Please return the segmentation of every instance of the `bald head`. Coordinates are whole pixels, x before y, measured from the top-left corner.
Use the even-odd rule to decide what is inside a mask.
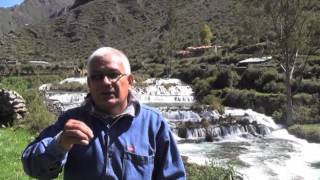
[[[93,60],[102,58],[102,57],[111,55],[114,56],[118,56],[121,61],[124,67],[125,73],[126,74],[131,74],[131,70],[129,61],[126,55],[121,51],[111,47],[101,47],[93,52],[89,57],[87,61],[87,68],[89,75],[90,73],[90,69],[89,67]]]

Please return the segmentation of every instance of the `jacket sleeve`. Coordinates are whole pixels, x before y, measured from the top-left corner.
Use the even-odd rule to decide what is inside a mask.
[[[33,142],[29,144],[22,154],[22,158],[21,158],[24,170],[28,175],[35,178],[44,179],[48,179],[57,177],[62,170],[63,165],[65,164],[68,153],[61,148],[58,144],[59,134],[62,130],[64,125],[60,117],[59,120],[53,125],[47,128],[43,131],[40,134]]]
[[[158,134],[156,138],[157,144],[155,158],[155,166],[153,175],[153,179],[163,179],[182,180],[186,179],[186,174],[183,162],[172,133],[169,126],[165,120],[163,120],[160,127]]]

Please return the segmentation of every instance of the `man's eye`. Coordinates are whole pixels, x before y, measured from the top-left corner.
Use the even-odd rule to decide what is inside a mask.
[[[107,75],[108,77],[112,79],[116,79],[119,75],[118,73],[111,73]]]
[[[100,74],[96,74],[98,75],[92,75],[89,77],[93,80],[100,80],[104,78],[104,75]]]

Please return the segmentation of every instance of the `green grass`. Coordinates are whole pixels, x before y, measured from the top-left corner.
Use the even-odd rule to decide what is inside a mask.
[[[213,161],[204,166],[200,165],[186,163],[185,165],[188,179],[193,180],[241,180],[243,179],[241,174],[236,171],[233,166],[226,167],[222,167],[218,165]]]
[[[313,142],[320,143],[320,124],[307,124],[303,125],[295,125],[291,126],[288,128],[289,132],[298,137],[301,138],[305,139],[311,142]]]
[[[0,175],[0,179],[7,180],[18,180],[31,179],[24,173],[22,165],[20,158],[21,158],[21,154],[28,142],[32,141],[34,138],[33,134],[30,133],[25,130],[21,129],[18,129],[9,128],[5,129],[0,129]]]
[[[37,135],[26,130],[19,128],[1,128],[0,131],[0,180],[29,180],[34,178],[29,177],[24,173],[21,161],[21,154],[29,142],[31,142],[35,137]],[[237,172],[231,167],[226,169],[212,164],[207,165],[209,166],[200,166],[193,164],[188,164],[187,162],[186,167],[188,175],[188,179],[200,180],[204,180],[208,179],[212,180],[233,180],[240,179]],[[60,175],[57,179],[61,180],[63,175]]]
[[[32,133],[31,132],[21,128],[0,128],[0,180],[28,180],[33,179],[24,173],[21,160],[21,155],[23,151],[26,147],[28,143],[29,143],[35,138],[36,134]],[[60,175],[57,179],[61,180],[62,176]]]

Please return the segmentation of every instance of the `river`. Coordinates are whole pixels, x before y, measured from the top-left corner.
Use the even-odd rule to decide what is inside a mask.
[[[179,149],[184,156],[188,156],[188,161],[199,164],[205,164],[211,161],[222,166],[227,166],[228,163],[233,164],[238,171],[244,176],[244,179],[253,180],[320,180],[320,144],[310,143],[304,140],[295,137],[289,134],[287,130],[274,123],[273,118],[255,112],[251,110],[234,109],[230,108],[225,110],[226,115],[238,116],[245,114],[252,120],[264,125],[270,129],[270,133],[259,137],[244,135],[245,132],[239,130],[235,133],[230,132],[221,137],[219,141],[195,143],[178,143]],[[200,121],[200,117],[184,108],[188,107],[194,102],[192,89],[188,86],[179,84],[179,80],[169,80],[164,82],[151,79],[145,88],[136,88],[137,93],[144,103],[153,105],[158,104],[159,109],[165,109],[170,104],[169,106],[185,104],[183,111],[178,111],[171,110],[164,113],[171,125],[178,121]],[[47,100],[58,102],[63,105],[64,110],[77,106],[82,102],[86,94],[83,92],[61,92],[47,91],[46,96]],[[161,83],[167,83],[171,85],[176,83],[178,85],[164,88]],[[182,139],[176,136],[178,142]],[[42,90],[47,88],[42,87]],[[182,119],[175,119],[178,117]],[[194,137],[187,137],[192,139]]]

